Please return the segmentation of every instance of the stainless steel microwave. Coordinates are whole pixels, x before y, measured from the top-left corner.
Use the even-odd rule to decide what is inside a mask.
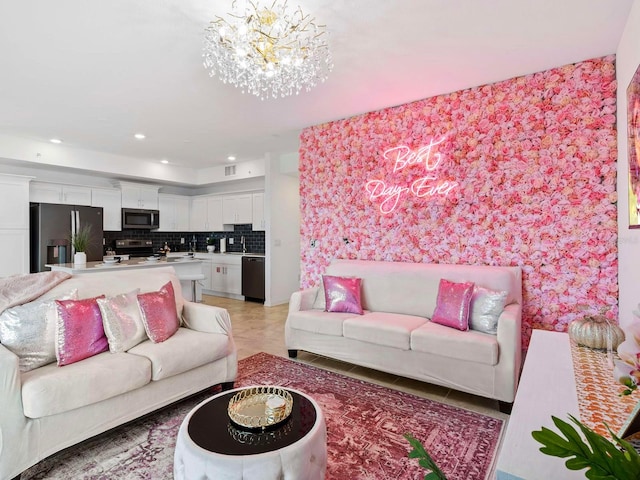
[[[159,211],[157,210],[122,208],[122,229],[143,229],[150,230],[159,228]]]

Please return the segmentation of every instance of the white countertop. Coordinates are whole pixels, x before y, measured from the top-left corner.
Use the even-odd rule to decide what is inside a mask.
[[[186,258],[183,254],[180,258],[168,258],[150,262],[145,259],[139,258],[123,261],[119,263],[107,264],[103,262],[87,262],[86,265],[78,265],[73,263],[57,264],[46,264],[45,266],[49,268],[53,271],[64,271],[71,274],[88,273],[93,273],[103,271],[107,271],[142,268],[151,268],[167,266],[172,266],[175,268],[181,268],[187,265],[201,264],[203,261],[196,258]]]

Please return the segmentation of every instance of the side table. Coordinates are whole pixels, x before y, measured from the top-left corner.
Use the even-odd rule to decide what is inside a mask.
[[[185,417],[178,434],[174,458],[174,480],[254,478],[264,480],[276,479],[295,480],[303,479],[316,480],[324,479],[327,461],[326,442],[326,423],[321,409],[313,399],[299,391],[288,389],[294,399],[292,412],[288,420],[276,428],[263,431],[247,431],[236,427],[229,419],[227,409],[229,401],[236,392],[251,387],[244,387],[221,393],[200,403]]]

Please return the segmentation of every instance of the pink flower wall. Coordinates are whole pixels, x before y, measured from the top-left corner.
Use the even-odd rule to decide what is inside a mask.
[[[532,328],[565,331],[569,322],[585,313],[607,309],[611,318],[617,318],[616,131],[616,90],[614,56],[610,56],[415,102],[305,129],[301,134],[300,163],[302,287],[316,285],[332,257],[411,262],[520,266],[523,271],[523,344],[527,346]]]

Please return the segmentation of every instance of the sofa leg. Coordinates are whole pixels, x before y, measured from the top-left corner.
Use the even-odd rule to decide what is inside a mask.
[[[289,349],[288,352],[288,357],[291,358],[297,358],[298,350],[294,349]]]
[[[513,405],[512,401],[511,403],[502,401],[499,401],[499,409],[501,413],[509,414],[510,416],[512,409]]]
[[[230,390],[234,388],[234,383],[233,381],[231,382],[224,382],[220,384],[221,386],[221,390],[224,391]]]

